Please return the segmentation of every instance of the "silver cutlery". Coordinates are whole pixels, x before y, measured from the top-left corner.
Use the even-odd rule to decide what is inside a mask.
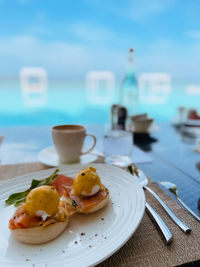
[[[169,191],[174,194],[176,198],[183,207],[184,208],[199,222],[200,222],[200,217],[193,212],[180,198],[178,194],[178,189],[176,185],[170,182],[160,182],[158,183],[165,187]]]
[[[179,227],[183,232],[187,234],[190,233],[191,233],[191,229],[187,226],[178,218],[176,216],[160,198],[153,190],[146,186],[143,186],[146,190],[152,194],[157,200],[165,210],[171,218]]]
[[[146,203],[146,210],[152,220],[156,225],[156,226],[159,230],[159,231],[162,235],[166,244],[169,245],[172,241],[172,235],[170,231],[162,219],[150,205],[147,201]],[[127,166],[127,172],[128,170],[131,174],[135,174],[130,170],[133,170],[131,166]],[[140,170],[136,168],[134,171],[138,176],[139,178],[139,172]]]
[[[150,205],[147,201],[146,203],[146,207],[147,213],[148,213],[150,217],[154,222],[158,228],[163,237],[166,244],[169,245],[172,241],[172,235],[170,231],[164,222],[161,218]]]
[[[135,173],[138,178],[138,179],[140,183],[143,187],[145,189],[153,195],[165,210],[167,213],[171,218],[178,226],[183,232],[187,234],[191,232],[191,229],[186,225],[178,218],[176,216],[169,208],[160,198],[154,191],[147,186],[148,182],[148,180],[145,174],[139,169],[133,165],[131,168],[133,167],[133,170],[137,173]],[[130,172],[130,167],[130,165],[128,168]]]

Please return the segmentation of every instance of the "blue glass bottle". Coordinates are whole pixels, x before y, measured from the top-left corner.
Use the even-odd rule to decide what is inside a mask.
[[[132,48],[129,50],[128,61],[128,66],[126,74],[121,83],[120,90],[120,103],[121,105],[126,107],[129,115],[132,115],[137,113],[138,99],[139,90],[138,88],[138,84],[134,71],[134,66],[133,62],[134,60],[133,55],[134,51]]]

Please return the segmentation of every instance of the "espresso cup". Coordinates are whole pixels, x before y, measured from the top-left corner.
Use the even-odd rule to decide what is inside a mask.
[[[86,130],[84,126],[78,125],[59,125],[53,127],[51,132],[54,145],[59,158],[59,162],[60,164],[64,164],[75,163],[80,161],[80,155],[86,154],[88,153],[95,147],[96,143],[96,138],[94,135],[86,133]],[[93,138],[93,145],[87,151],[83,152],[82,151],[83,144],[86,137],[87,136],[89,136]]]

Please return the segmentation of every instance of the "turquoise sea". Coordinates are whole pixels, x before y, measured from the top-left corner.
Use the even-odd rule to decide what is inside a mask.
[[[23,101],[20,85],[20,81],[16,78],[11,80],[0,80],[0,126],[33,125],[48,125],[76,123],[84,124],[89,123],[104,123],[109,121],[110,111],[111,104],[119,102],[119,84],[117,84],[112,98],[107,100],[105,91],[99,91],[94,100],[89,97],[88,96],[84,81],[77,82],[73,82],[58,80],[49,80],[48,82],[47,99],[45,104],[39,107],[35,107],[27,106]],[[140,101],[138,107],[137,113],[147,112],[149,116],[153,117],[158,121],[172,121],[177,115],[177,107],[182,106],[193,108],[200,108],[200,95],[195,95],[187,94],[186,89],[189,83],[183,82],[174,82],[172,85],[172,91],[164,103],[153,103],[146,101]],[[98,98],[101,99],[98,104]]]

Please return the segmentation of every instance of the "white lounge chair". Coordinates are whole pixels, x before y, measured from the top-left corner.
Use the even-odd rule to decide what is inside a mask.
[[[171,78],[169,74],[165,73],[142,73],[139,77],[138,79],[139,83],[139,93],[140,101],[151,104],[161,104],[166,103],[168,99],[171,92]]]
[[[191,85],[193,84],[189,85],[186,89],[186,93],[192,95],[200,95],[200,85]]]
[[[45,70],[46,69],[41,68],[31,67],[24,67],[20,72],[20,77],[22,96],[24,105],[30,107],[37,107],[46,105],[47,99],[47,74]]]

